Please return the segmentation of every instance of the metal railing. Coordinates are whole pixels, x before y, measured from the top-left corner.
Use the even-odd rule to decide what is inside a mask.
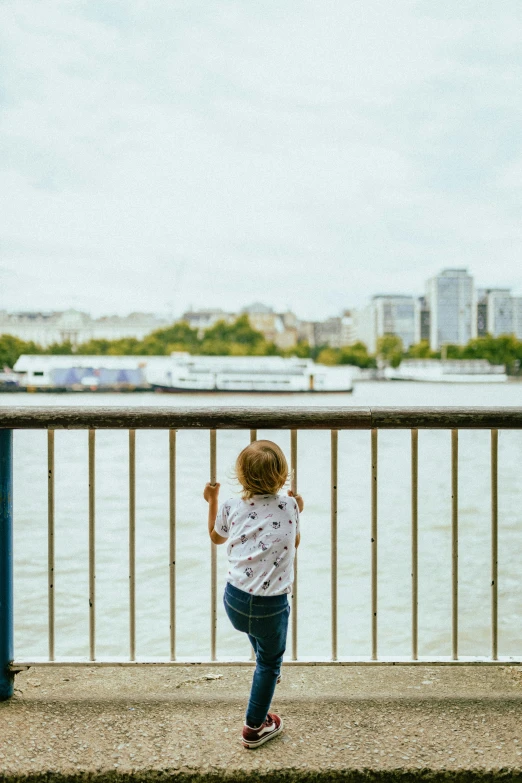
[[[210,430],[209,482],[216,483],[216,439],[218,430],[235,429],[250,430],[250,441],[256,440],[258,430],[290,430],[291,490],[297,491],[299,430],[330,430],[331,492],[331,662],[346,663],[356,661],[340,660],[338,654],[338,436],[339,430],[369,430],[371,434],[371,489],[370,550],[371,656],[362,662],[379,663],[378,652],[378,431],[384,429],[409,429],[411,433],[411,657],[407,662],[418,662],[418,429],[445,429],[451,431],[451,597],[451,658],[437,662],[458,662],[459,613],[458,598],[459,508],[458,504],[459,468],[459,429],[490,429],[491,501],[491,657],[476,660],[487,663],[509,660],[498,656],[498,429],[522,429],[522,408],[354,408],[350,407],[250,408],[117,408],[13,407],[0,410],[0,700],[12,694],[12,673],[22,667],[43,661],[13,661],[13,429],[47,429],[48,495],[48,659],[42,663],[58,665],[55,654],[55,464],[54,433],[61,429],[88,429],[89,660],[73,662],[90,665],[108,663],[96,660],[96,564],[95,559],[96,431],[103,429],[127,429],[129,433],[128,451],[129,465],[129,657],[125,664],[136,664],[136,429],[163,429],[169,432],[169,557],[170,649],[166,664],[176,664],[176,432],[187,429]],[[217,547],[211,543],[210,628],[210,662],[217,662],[216,640],[217,618]],[[298,662],[298,574],[296,557],[293,595],[291,662]],[[392,662],[399,663],[405,660],[396,658]]]

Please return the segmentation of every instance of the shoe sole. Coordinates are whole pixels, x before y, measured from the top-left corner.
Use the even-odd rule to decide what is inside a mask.
[[[275,730],[256,741],[252,742],[247,741],[242,738],[242,743],[244,747],[250,749],[254,749],[260,746],[273,738],[282,732],[284,726],[282,718],[281,720],[280,726]]]

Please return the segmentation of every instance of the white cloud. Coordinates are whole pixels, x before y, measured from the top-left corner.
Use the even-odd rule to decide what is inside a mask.
[[[0,265],[24,275],[25,285],[0,283],[0,308],[58,308],[73,304],[95,312],[162,309],[172,300],[178,309],[215,304],[232,309],[260,299],[279,308],[289,304],[304,316],[323,317],[379,291],[423,292],[425,279],[446,264],[468,265],[480,283],[487,284],[494,268],[497,283],[509,284],[522,291],[520,276],[520,111],[521,29],[519,4],[427,2],[370,0],[360,4],[287,0],[257,4],[233,0],[215,5],[204,2],[49,2],[8,0],[0,6],[0,27],[3,32],[0,93]]]

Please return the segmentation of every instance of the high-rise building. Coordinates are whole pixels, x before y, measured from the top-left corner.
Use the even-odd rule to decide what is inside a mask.
[[[420,329],[419,340],[422,341],[429,342],[430,336],[430,312],[429,305],[425,297],[419,297],[419,309]]]
[[[365,343],[370,353],[376,353],[378,338],[388,335],[394,335],[400,337],[404,350],[420,340],[420,302],[412,296],[406,295],[375,295],[367,307],[356,313],[356,339]]]
[[[522,340],[522,297],[512,297],[513,321],[513,332],[515,336],[518,340]]]
[[[514,301],[509,289],[489,289],[487,292],[487,333],[494,337],[505,334],[514,334],[513,306]]]
[[[488,289],[477,289],[476,293],[477,309],[477,337],[484,337],[487,333],[487,323],[488,301]]]
[[[446,269],[428,281],[427,286],[427,298],[430,309],[430,349],[439,350],[444,344],[451,344],[464,345],[477,334],[476,302],[473,278],[466,269],[459,268],[455,269]]]

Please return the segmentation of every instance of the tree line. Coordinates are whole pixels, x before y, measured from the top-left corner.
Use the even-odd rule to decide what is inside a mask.
[[[107,339],[94,339],[75,345],[70,342],[55,343],[45,348],[32,341],[24,341],[11,335],[0,335],[0,366],[13,367],[20,354],[105,355],[168,355],[175,351],[185,351],[195,355],[258,355],[262,356],[284,354],[273,342],[267,341],[262,333],[252,328],[247,315],[241,315],[232,323],[221,320],[201,332],[183,321],[175,323],[168,327],[155,330],[140,340],[132,337],[111,340]],[[300,344],[295,348],[298,354],[307,353],[307,348]]]
[[[168,355],[175,351],[186,351],[193,355],[235,355],[266,356],[275,355],[311,358],[320,363],[330,365],[352,365],[364,368],[374,368],[380,363],[398,366],[403,358],[485,359],[492,364],[504,364],[511,375],[518,373],[522,364],[522,342],[511,335],[505,335],[495,338],[488,336],[473,339],[466,346],[446,345],[442,351],[431,351],[427,341],[423,341],[404,350],[401,339],[394,335],[386,335],[378,340],[376,354],[370,354],[362,341],[338,349],[326,346],[311,346],[307,341],[299,341],[296,346],[288,349],[280,349],[251,326],[247,315],[241,315],[231,324],[222,319],[202,332],[193,328],[186,322],[178,322],[168,327],[156,330],[140,340],[128,337],[113,340],[101,339],[92,339],[75,346],[68,342],[56,343],[45,348],[32,341],[25,341],[8,334],[0,335],[0,365],[12,368],[21,354],[138,355]]]
[[[411,346],[405,352],[400,338],[394,335],[386,335],[378,340],[377,351],[377,356],[386,363],[394,367],[399,366],[403,358],[430,359],[447,359],[472,360],[481,359],[486,360],[493,365],[504,365],[508,374],[515,375],[520,374],[522,365],[522,341],[511,334],[494,337],[487,335],[471,339],[466,345],[447,344],[437,351],[430,350],[429,342],[425,340]]]

